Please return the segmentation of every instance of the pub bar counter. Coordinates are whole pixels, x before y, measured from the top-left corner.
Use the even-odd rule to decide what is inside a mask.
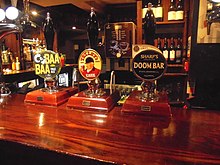
[[[161,165],[183,165],[220,164],[220,123],[220,112],[216,111],[185,109],[172,107],[172,117],[170,118],[144,116],[122,113],[121,106],[117,106],[108,113],[103,112],[75,110],[67,108],[65,104],[55,107],[37,105],[25,104],[24,99],[25,95],[14,94],[9,97],[7,102],[1,104],[0,113],[0,160],[1,164],[87,164],[117,164],[140,165],[148,164]]]
[[[196,42],[200,3],[205,1],[193,0],[184,0],[184,17],[180,20],[168,20],[170,1],[163,1],[164,14],[161,22],[156,22],[157,28],[156,32],[157,36],[155,41],[158,45],[159,38],[164,42],[169,38],[169,42],[180,39],[185,53],[176,61],[168,59],[168,68],[162,79],[157,83],[159,91],[169,90],[170,94],[169,104],[178,106],[171,106],[171,117],[146,115],[124,112],[121,105],[117,105],[109,111],[87,110],[68,108],[66,103],[57,106],[37,105],[24,102],[26,91],[21,94],[12,92],[7,98],[0,94],[0,165],[67,165],[74,164],[85,165],[115,164],[128,165],[220,165],[220,113],[219,71],[219,42],[201,44]],[[99,74],[105,85],[111,82],[106,77],[113,69],[117,79],[116,84],[136,85],[141,83],[130,75],[132,56],[131,52],[132,48],[128,49],[131,54],[121,57],[121,52],[116,52],[113,57],[106,54],[104,46],[100,44],[99,48],[104,56],[106,76]],[[105,6],[110,12],[111,18],[110,22],[117,23],[118,28],[119,21],[136,20],[136,28],[133,22],[131,28],[135,36],[129,31],[129,39],[137,40],[137,44],[145,43],[143,39],[142,21],[142,1],[138,0],[133,4],[125,6],[127,12],[121,12],[125,8],[121,4],[114,6]],[[81,42],[80,37],[73,38],[73,33],[62,22],[56,29],[57,38],[63,39],[58,42],[56,38],[54,45],[55,50],[63,49],[67,60],[76,62],[81,48],[87,48],[87,38],[83,37]],[[23,65],[22,69],[32,67],[33,61],[25,61],[21,52],[21,35],[12,34],[4,38],[7,47],[12,48]],[[75,12],[79,9],[72,11],[67,5],[67,9],[60,7],[61,15],[54,9],[54,20],[65,20],[65,22],[83,22],[86,12]],[[34,70],[21,70],[4,75],[4,83],[17,83],[39,78],[33,75]],[[187,82],[191,75],[196,81],[196,87],[192,99],[187,99],[186,92]],[[68,73],[70,82],[74,64],[69,66],[62,68],[61,73]],[[1,65],[3,71],[11,68],[11,64],[6,63]],[[123,47],[129,43],[136,44],[126,40],[120,43]],[[204,4],[204,12],[211,1],[206,0]],[[212,17],[217,19],[210,20],[210,24],[214,22],[219,23],[219,17]],[[71,53],[70,45],[74,45],[74,60]],[[0,5],[7,4],[6,0],[2,0]],[[106,28],[111,29],[111,24],[107,23]],[[167,52],[174,49],[162,48]],[[38,37],[42,37],[39,29]],[[14,28],[9,32],[14,34]],[[44,79],[39,79],[41,85]],[[192,43],[190,49],[188,41]],[[79,34],[82,30],[77,30]],[[205,106],[200,105],[205,102]],[[103,19],[101,24],[105,23]],[[213,106],[215,110],[211,110]]]

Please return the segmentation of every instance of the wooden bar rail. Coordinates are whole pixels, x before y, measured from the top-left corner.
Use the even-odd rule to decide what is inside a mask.
[[[216,111],[200,110],[189,110],[172,108],[172,118],[168,119],[127,114],[121,112],[121,107],[118,106],[108,113],[74,110],[66,108],[66,103],[58,107],[53,107],[38,105],[24,104],[24,95],[15,94],[11,96],[6,102],[1,104],[0,111],[0,162],[7,162],[4,164],[54,164],[117,164],[140,165],[150,164],[159,165],[183,165],[220,164],[220,112]]]

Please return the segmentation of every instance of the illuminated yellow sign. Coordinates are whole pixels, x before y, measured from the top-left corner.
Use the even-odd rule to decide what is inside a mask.
[[[59,54],[49,50],[39,53],[37,53],[34,57],[35,70],[35,74],[38,75],[43,78],[50,77],[54,78],[57,74],[58,75],[61,69],[60,57]]]
[[[92,80],[96,79],[100,75],[102,67],[102,61],[101,57],[98,52],[93,49],[85,49],[80,55],[78,61],[79,71],[84,78],[88,80]]]

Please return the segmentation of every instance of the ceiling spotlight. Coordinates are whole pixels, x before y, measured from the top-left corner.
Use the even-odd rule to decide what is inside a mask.
[[[32,11],[31,14],[35,16],[39,15],[38,14],[37,11]]]
[[[2,9],[0,9],[0,22],[4,20],[5,18],[5,11]]]
[[[211,1],[216,3],[220,3],[220,0],[211,0]]]
[[[12,6],[10,8],[9,6],[6,10],[6,17],[10,20],[15,20],[18,16],[19,14],[18,9]]]

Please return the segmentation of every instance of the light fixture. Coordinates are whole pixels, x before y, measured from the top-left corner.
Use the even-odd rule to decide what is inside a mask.
[[[31,14],[35,16],[39,15],[38,14],[37,11],[32,11]]]
[[[7,18],[10,20],[15,20],[18,16],[19,14],[18,9],[12,6],[7,8],[5,13]]]
[[[5,18],[5,11],[2,9],[0,9],[0,22],[4,20]]]
[[[211,1],[216,3],[220,3],[220,0],[211,0]]]

